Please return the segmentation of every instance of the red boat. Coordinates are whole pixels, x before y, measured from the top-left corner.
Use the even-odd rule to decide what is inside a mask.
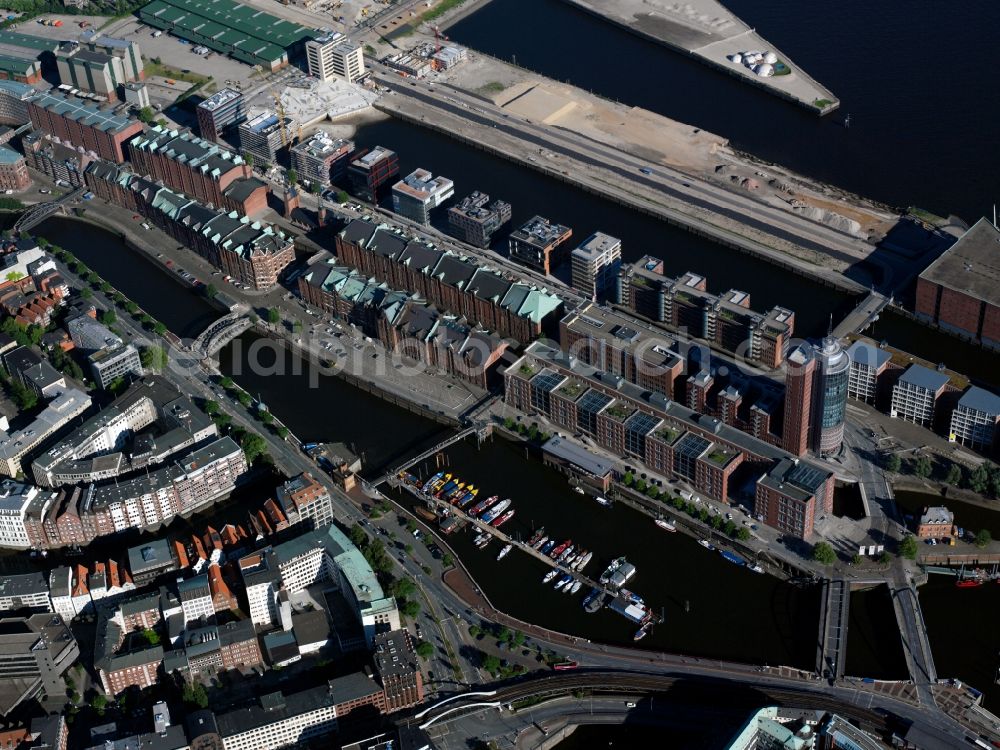
[[[963,588],[967,588],[978,587],[983,585],[983,580],[976,578],[967,578],[963,579],[959,579],[956,583],[956,587]]]
[[[474,518],[497,502],[499,499],[499,495],[494,495],[478,503],[471,509],[467,513]]]
[[[566,541],[557,546],[549,552],[549,556],[554,559],[558,557],[572,542],[571,540],[566,540]]]
[[[513,517],[515,513],[515,509],[510,509],[493,521],[492,521],[491,525],[496,528],[498,528],[509,520]]]

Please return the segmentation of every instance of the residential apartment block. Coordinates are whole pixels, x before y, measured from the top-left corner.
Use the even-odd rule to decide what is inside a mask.
[[[430,211],[454,195],[454,183],[449,179],[441,176],[435,177],[427,170],[418,168],[392,186],[393,211],[396,213],[420,224],[426,225],[430,224]]]
[[[880,380],[885,372],[889,369],[891,361],[891,353],[864,341],[858,340],[852,343],[847,352],[851,362],[848,385],[848,396],[873,405],[879,392]]]
[[[351,42],[340,32],[332,32],[323,36],[304,42],[309,75],[323,80],[338,78],[354,84],[364,73],[365,69],[362,46],[356,42]]]
[[[347,165],[355,149],[355,144],[350,140],[332,137],[324,131],[319,130],[308,139],[302,141],[291,148],[290,153],[293,168],[297,171],[300,181],[326,186],[332,182],[340,182],[346,173]]]
[[[489,247],[495,233],[511,220],[512,210],[510,203],[497,199],[491,202],[488,194],[475,191],[448,209],[449,233],[468,244],[483,248]]]
[[[376,146],[371,149],[356,153],[349,163],[347,169],[347,178],[351,193],[364,200],[376,202],[384,186],[396,179],[399,173],[398,157],[395,152],[380,146]]]
[[[890,416],[928,427],[933,425],[936,413],[937,400],[944,393],[950,378],[945,374],[914,364],[905,371],[893,388]]]
[[[246,111],[245,100],[242,92],[229,88],[223,88],[200,102],[196,108],[196,114],[199,132],[203,139],[215,142],[229,129],[242,123],[246,118]]]
[[[676,279],[663,276],[663,260],[647,255],[635,263],[621,268],[610,297],[613,302],[647,319],[697,339],[701,339],[726,352],[740,355],[753,363],[772,368],[780,366],[786,356],[789,342],[794,332],[794,312],[776,306],[764,314],[750,309],[750,294],[733,289],[720,296],[707,292],[707,278],[690,272]]]
[[[596,232],[571,252],[572,272],[572,287],[592,300],[603,299],[609,290],[614,288],[619,271],[621,254],[621,240],[600,232]]]
[[[949,440],[983,451],[989,451],[994,445],[1000,432],[1000,399],[997,395],[976,386],[970,386],[962,395],[952,413],[950,424]]]
[[[541,216],[535,216],[509,235],[508,243],[508,254],[511,259],[548,275],[561,260],[562,252],[560,248],[572,235],[572,231],[569,227],[553,223]]]

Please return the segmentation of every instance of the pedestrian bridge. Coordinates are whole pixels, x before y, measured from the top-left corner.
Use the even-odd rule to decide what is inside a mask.
[[[252,322],[249,317],[239,312],[233,312],[217,320],[208,326],[188,347],[190,351],[205,357],[212,356],[233,339],[251,326]]]
[[[65,205],[87,192],[85,187],[80,187],[68,193],[53,201],[37,204],[26,211],[18,218],[12,228],[13,233],[26,232],[39,224],[52,215],[63,210]]]

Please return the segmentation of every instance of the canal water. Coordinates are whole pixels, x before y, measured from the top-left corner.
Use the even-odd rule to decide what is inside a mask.
[[[629,208],[617,205],[560,181],[466,145],[436,132],[391,118],[360,126],[353,138],[360,148],[381,144],[398,152],[403,175],[420,166],[452,179],[457,187],[453,202],[476,190],[487,192],[492,198],[501,198],[512,204],[511,230],[537,213],[573,229],[573,236],[569,242],[573,247],[597,229],[622,239],[623,260],[634,261],[648,254],[664,259],[665,273],[676,276],[691,271],[707,276],[710,291],[721,293],[734,288],[749,292],[753,309],[764,311],[777,304],[795,311],[797,336],[818,336],[825,333],[831,311],[837,319],[853,307],[848,295],[763,261],[710,241]],[[440,229],[446,229],[446,209],[437,209],[435,220]],[[502,252],[505,247],[508,230],[499,232],[494,247]]]
[[[909,676],[900,636],[895,624],[895,615],[888,587],[883,585],[873,588],[851,592],[849,611],[849,623],[846,658],[845,674],[852,677],[892,680],[906,680]]]
[[[495,495],[513,500],[516,514],[504,527],[504,531],[525,541],[541,526],[548,536],[594,552],[594,558],[583,572],[595,580],[613,559],[625,555],[638,571],[626,585],[666,620],[638,644],[642,648],[771,665],[787,665],[809,669],[814,665],[819,603],[817,587],[799,587],[737,567],[682,533],[671,534],[658,528],[649,517],[620,504],[610,508],[602,507],[591,497],[573,493],[564,477],[533,458],[527,459],[521,445],[497,438],[477,447],[476,441],[465,441],[446,449],[449,471],[480,488],[479,499]],[[588,615],[581,606],[588,589],[583,587],[575,596],[556,591],[540,580],[552,567],[518,550],[497,562],[498,542],[478,551],[472,543],[473,535],[467,528],[447,538],[494,606],[514,616],[566,634],[631,647],[636,626],[608,609]],[[419,468],[425,477],[435,472],[434,462]]]
[[[902,13],[898,5],[851,0],[840,2],[759,3],[752,0],[727,0],[726,6],[842,99],[841,109],[824,119],[740,80],[573,8],[562,0],[494,0],[446,31],[453,40],[554,78],[631,105],[639,106],[729,138],[733,146],[816,179],[898,206],[917,205],[945,216],[953,213],[970,222],[991,213],[996,196],[994,176],[1000,171],[1000,150],[986,146],[995,141],[995,124],[1000,117],[1000,97],[991,94],[995,67],[993,42],[1000,34],[1000,4],[985,2],[941,5],[930,0],[915,0]],[[851,127],[842,126],[849,113]]]

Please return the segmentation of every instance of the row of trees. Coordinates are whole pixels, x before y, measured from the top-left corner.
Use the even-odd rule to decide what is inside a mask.
[[[349,530],[348,535],[352,543],[360,550],[386,590],[397,599],[399,610],[403,615],[411,619],[415,618],[420,613],[420,605],[415,597],[417,590],[415,582],[409,578],[397,579],[391,574],[394,566],[390,555],[381,539],[371,538],[359,524],[354,524]]]
[[[984,462],[971,471],[957,463],[949,462],[935,464],[930,457],[924,455],[911,460],[904,460],[898,453],[889,453],[883,457],[883,467],[888,471],[894,473],[909,473],[920,478],[936,478],[951,486],[968,489],[979,494],[991,496],[1000,500],[1000,467],[989,462]]]

